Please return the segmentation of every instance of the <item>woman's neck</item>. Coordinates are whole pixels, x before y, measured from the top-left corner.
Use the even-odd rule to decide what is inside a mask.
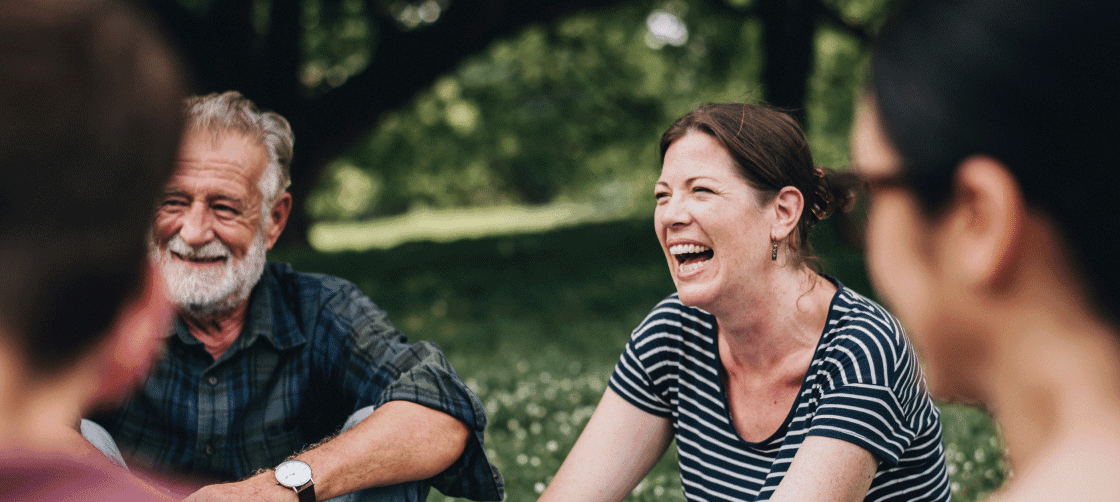
[[[769,290],[755,295],[751,301],[738,300],[737,305],[721,305],[717,312],[711,312],[716,316],[722,342],[730,359],[723,363],[762,370],[772,367],[800,349],[811,349],[815,347],[826,323],[830,304],[837,287],[830,282],[804,266],[777,276]]]

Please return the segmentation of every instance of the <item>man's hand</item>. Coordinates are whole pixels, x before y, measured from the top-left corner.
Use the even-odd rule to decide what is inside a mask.
[[[295,492],[278,484],[272,471],[266,471],[238,482],[209,485],[200,489],[186,498],[183,502],[234,502],[238,501],[255,502],[293,502],[297,500]]]

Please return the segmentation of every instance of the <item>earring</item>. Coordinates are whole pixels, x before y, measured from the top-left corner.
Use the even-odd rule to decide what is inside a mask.
[[[777,241],[773,242],[772,251],[772,261],[776,261],[777,257],[778,245]]]

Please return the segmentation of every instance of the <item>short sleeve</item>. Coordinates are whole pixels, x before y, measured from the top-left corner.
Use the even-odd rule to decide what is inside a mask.
[[[668,405],[655,391],[652,381],[643,364],[639,351],[642,347],[637,338],[632,337],[626,346],[610,377],[609,386],[614,392],[624,399],[645,412],[659,416],[669,416],[671,411]]]
[[[681,365],[685,355],[685,337],[711,327],[711,323],[701,319],[695,314],[687,312],[688,308],[682,305],[674,294],[658,304],[632,334],[610,378],[609,385],[619,396],[645,412],[662,417],[670,416],[673,412],[675,396],[680,378]]]
[[[808,434],[844,440],[866,449],[888,465],[895,466],[917,436],[913,423],[913,397],[920,388],[907,390],[906,386],[921,385],[904,377],[900,369],[902,360],[912,355],[896,321],[882,310],[862,312],[854,308],[840,319],[830,335],[816,376],[822,391]]]
[[[892,390],[883,386],[851,383],[829,393],[821,400],[808,434],[812,436],[822,436],[843,440],[864,448],[889,465],[897,465],[903,453],[914,440],[915,433],[906,426],[902,409]]]

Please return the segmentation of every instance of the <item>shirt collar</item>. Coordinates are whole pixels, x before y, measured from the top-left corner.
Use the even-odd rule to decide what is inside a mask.
[[[272,346],[279,350],[284,350],[304,344],[306,339],[300,330],[291,328],[295,322],[280,322],[278,330],[274,320],[292,314],[283,312],[285,305],[281,298],[273,298],[282,290],[278,285],[278,281],[273,270],[275,264],[267,263],[260,279],[251,292],[246,322],[238,338],[228,352],[233,352],[252,345],[259,339],[267,340]],[[181,318],[177,318],[172,335],[178,337],[181,342],[188,345],[202,344],[192,336]]]

